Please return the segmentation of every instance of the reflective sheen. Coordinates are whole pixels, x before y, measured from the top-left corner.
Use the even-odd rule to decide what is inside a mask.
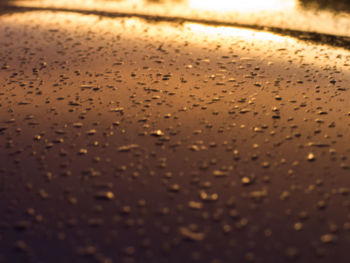
[[[189,30],[195,33],[204,33],[213,37],[228,37],[238,37],[247,41],[253,41],[258,44],[261,44],[260,41],[266,42],[267,41],[271,41],[275,42],[282,43],[286,41],[293,42],[291,38],[288,38],[267,32],[250,30],[232,27],[214,27],[197,24],[193,23],[189,23],[185,25]]]

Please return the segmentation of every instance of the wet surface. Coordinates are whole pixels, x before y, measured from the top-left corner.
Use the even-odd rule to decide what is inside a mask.
[[[115,18],[64,12],[32,11],[5,14],[0,17],[0,210],[0,262],[314,262],[347,262],[350,239],[349,200],[350,183],[349,138],[350,111],[349,104],[349,51],[327,45],[318,45],[266,32],[228,27],[210,26],[198,23],[157,22],[134,18]]]

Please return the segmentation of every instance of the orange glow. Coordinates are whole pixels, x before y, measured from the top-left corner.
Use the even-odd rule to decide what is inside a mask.
[[[216,1],[208,0],[188,0],[190,7],[195,9],[210,10],[223,12],[234,11],[246,12],[265,11],[263,10],[270,11],[283,10],[295,7],[295,0],[235,0],[231,1],[225,0],[214,0]]]
[[[208,26],[192,23],[187,23],[186,26],[190,31],[195,32],[204,33],[212,36],[223,37],[238,37],[247,40],[253,40],[255,41],[260,40],[264,41],[285,42],[286,40],[293,41],[292,39],[267,32],[245,29],[230,27],[216,27]]]

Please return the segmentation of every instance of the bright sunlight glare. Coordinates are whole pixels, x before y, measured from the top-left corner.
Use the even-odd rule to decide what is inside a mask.
[[[268,32],[259,31],[255,31],[247,29],[236,28],[232,27],[217,27],[207,26],[193,23],[189,23],[185,25],[190,31],[199,33],[203,33],[207,34],[211,36],[224,37],[239,37],[249,41],[250,39],[255,41],[259,40],[266,41],[282,42],[286,41],[286,37],[279,36]],[[291,40],[288,38],[289,42]]]
[[[234,11],[246,12],[263,11],[270,11],[283,10],[291,8],[294,8],[296,4],[294,0],[213,0],[215,1],[209,0],[188,0],[189,6],[194,9],[199,9],[204,10],[225,12]]]

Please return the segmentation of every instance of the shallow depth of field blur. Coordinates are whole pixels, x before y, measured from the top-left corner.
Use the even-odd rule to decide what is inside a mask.
[[[298,262],[349,263],[350,227],[350,70],[350,18],[348,1],[312,0],[248,0],[242,1],[212,0],[0,0],[0,262],[44,262],[157,263]]]

